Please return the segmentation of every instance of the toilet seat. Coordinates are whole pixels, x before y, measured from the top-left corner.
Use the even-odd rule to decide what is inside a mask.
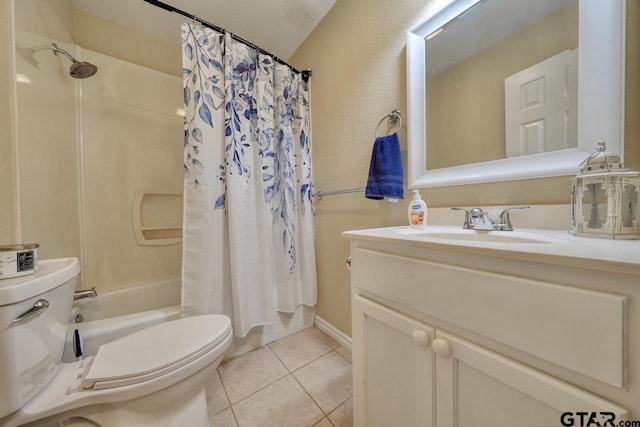
[[[213,314],[180,319],[156,325],[101,346],[90,365],[83,375],[82,384],[83,389],[101,390],[135,384],[156,378],[190,363],[213,349],[229,336],[231,329],[231,323],[229,317]]]

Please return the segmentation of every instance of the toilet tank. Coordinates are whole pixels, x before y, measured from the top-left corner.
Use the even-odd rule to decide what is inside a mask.
[[[41,390],[53,377],[60,365],[70,316],[76,279],[80,271],[80,266],[76,257],[63,259],[43,260],[38,263],[38,271],[32,275],[0,280],[0,419],[20,408]]]

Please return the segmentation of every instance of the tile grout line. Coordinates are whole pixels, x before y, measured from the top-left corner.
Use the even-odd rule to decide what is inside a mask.
[[[353,352],[347,348],[316,326],[308,328],[308,330],[319,339],[326,345],[332,348],[333,352],[334,351],[344,359],[352,365],[352,360],[349,359],[341,353],[335,350],[338,348],[341,348],[346,351],[350,354]],[[335,348],[331,347],[329,342],[324,341],[323,336],[336,343],[338,345]],[[316,332],[313,331],[315,327]]]
[[[238,427],[242,427],[239,422],[236,414],[234,409],[234,405],[230,405],[230,408],[236,424]]]
[[[230,407],[232,407],[270,386],[286,377],[286,376],[291,375],[293,376],[291,372],[284,364],[267,344],[261,347],[268,348],[283,366],[287,370],[287,374],[277,378],[271,382],[267,384],[255,391],[246,396],[234,403],[232,403],[227,393],[227,397],[229,401]],[[220,375],[221,380],[222,382],[222,378]],[[236,357],[241,357],[241,355]],[[226,394],[226,387],[225,392]],[[224,382],[223,385],[224,387]],[[235,417],[235,412],[234,415]]]
[[[283,365],[288,372],[292,374],[296,371],[308,365],[325,356],[335,350],[330,347],[330,346],[323,342],[320,338],[316,337],[316,339],[320,340],[329,350],[325,353],[322,354],[310,361],[298,367],[293,371],[289,369],[284,362],[270,346],[272,342],[264,346],[269,348],[276,357]],[[316,335],[311,332],[314,337]],[[308,327],[307,330],[309,329]]]
[[[234,418],[235,422],[238,427],[240,427],[237,417],[233,408],[233,404],[232,404],[228,394],[227,389],[222,379],[222,377],[219,371],[218,372],[219,366],[216,370],[216,376],[217,374],[220,381],[220,385],[221,384],[229,405],[228,408],[226,408],[220,411],[216,414],[213,416],[215,416],[227,409],[230,409]]]
[[[295,372],[305,367],[319,359],[335,351],[335,350],[330,347],[323,342],[329,349],[329,351],[308,362],[292,371],[287,367],[285,363],[281,360],[277,353],[271,349],[270,344],[266,345],[273,353],[278,359],[285,367],[294,380],[299,384],[302,389],[312,401],[320,410],[323,415],[324,416],[310,427],[312,427],[323,420],[325,417],[333,427],[334,425],[329,418],[329,414],[324,411],[323,409],[301,382],[298,379],[295,375]],[[310,331],[313,336],[317,339],[323,341],[314,334],[314,333]],[[344,403],[343,401],[338,407]]]
[[[324,415],[326,416],[324,417],[319,421],[312,426],[310,427],[314,427],[320,423],[324,419],[325,419],[329,422],[331,426],[335,427],[335,425],[330,419],[328,415]]]
[[[314,335],[314,336],[320,340],[326,345],[330,347],[334,350],[336,349],[330,346],[331,342],[335,343],[336,344],[340,347],[344,347],[344,346],[327,334],[315,326],[307,329]],[[329,342],[325,341],[326,338],[328,338]],[[315,332],[314,330],[315,327]]]
[[[290,372],[290,374],[297,383],[299,384],[302,389],[318,408],[321,412],[323,416],[318,421],[311,425],[313,426],[322,421],[322,419],[327,418],[327,419],[331,424],[333,427],[333,424],[329,418],[328,419],[328,415],[318,403],[311,395],[309,391],[303,386],[293,372]]]
[[[298,379],[295,375],[295,372],[328,355],[333,352],[350,364],[352,366],[352,362],[343,356],[322,339],[317,333],[313,332],[312,328],[307,328],[308,331],[317,339],[329,348],[329,351],[308,362],[292,371],[290,370],[278,355],[271,347],[272,342],[264,346],[268,347],[289,373],[321,411],[332,426],[335,426],[329,417],[329,415],[339,408],[342,405],[352,398],[352,395],[332,409],[330,412],[326,413],[316,400],[312,397],[310,393]],[[338,346],[343,348],[345,347],[336,342]],[[324,334],[325,333],[318,329],[320,333]],[[321,418],[318,422],[322,422]],[[331,337],[328,337],[334,341]]]
[[[314,426],[326,418],[331,425],[335,427],[335,425],[328,416],[353,397],[350,396],[344,401],[340,403],[327,414],[295,375],[295,372],[328,355],[334,351],[340,358],[352,365],[352,361],[349,360],[341,354],[334,348],[326,342],[316,333],[311,330],[311,328],[307,328],[313,337],[326,346],[329,350],[292,371],[271,347],[272,342],[261,346],[267,348],[272,353],[285,369],[287,373],[239,400],[238,402],[232,403],[218,367],[215,372],[218,375],[234,418],[237,426],[241,427],[235,412],[235,406],[238,404],[286,377],[287,375],[291,375],[296,382],[304,391],[311,400],[318,408],[324,416],[311,426]],[[240,355],[228,360],[235,359],[244,355]],[[344,347],[338,342],[338,347]],[[223,410],[214,415],[217,415],[225,410]],[[319,333],[325,333],[318,329]]]
[[[352,365],[353,365],[352,360],[347,359],[347,358],[340,353],[336,351],[335,350],[334,348],[333,352],[334,350],[337,354],[345,360]],[[345,347],[340,346],[343,348]]]
[[[329,418],[329,415],[342,405],[346,403],[350,399],[352,398],[352,394],[346,399],[338,404],[337,406],[327,413],[321,407],[311,395],[310,393],[298,379],[295,375],[295,371],[294,372],[290,372],[293,377],[312,400],[319,407],[321,411],[329,421],[333,426],[333,424]],[[297,371],[317,360],[333,352],[340,356],[340,354],[333,349],[329,352],[306,364],[296,370]]]

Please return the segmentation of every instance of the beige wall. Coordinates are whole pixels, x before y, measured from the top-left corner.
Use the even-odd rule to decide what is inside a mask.
[[[375,128],[380,119],[393,109],[398,107],[406,117],[405,31],[418,21],[425,8],[425,0],[410,0],[399,2],[380,0],[339,0],[291,59],[293,65],[302,69],[311,68],[313,72],[311,84],[314,178],[315,192],[364,187],[366,180]],[[396,204],[365,199],[361,193],[325,197],[316,203],[316,241],[319,288],[318,315],[350,336],[350,277],[344,261],[349,255],[349,242],[339,236],[345,230],[406,224],[407,209],[406,200]],[[400,133],[402,150],[406,154],[406,126]]]
[[[396,2],[382,0],[340,0],[290,60],[298,68],[313,68],[312,99],[314,182],[316,191],[364,187],[366,180],[375,127],[379,120],[393,108],[399,108],[406,114],[406,100],[405,31],[422,18],[437,2],[420,0]],[[407,199],[396,205],[384,201],[370,201],[358,193],[327,197],[317,203],[316,228],[319,288],[318,315],[350,336],[350,278],[344,262],[349,253],[349,242],[339,236],[343,230],[402,225],[406,223]],[[569,204],[568,178],[561,177],[544,179],[421,190],[423,197],[430,206],[536,204]],[[638,137],[638,103],[637,24],[629,26],[629,47],[626,144],[625,156],[628,166],[640,169],[640,153]],[[638,1],[631,0],[627,11],[630,19],[638,20]],[[405,131],[400,133],[403,150],[406,146]]]
[[[640,170],[640,53],[640,5],[640,1],[634,0],[627,0],[627,27],[626,38],[627,42],[626,63],[626,77],[625,82],[626,86],[625,113],[625,165],[635,170]]]

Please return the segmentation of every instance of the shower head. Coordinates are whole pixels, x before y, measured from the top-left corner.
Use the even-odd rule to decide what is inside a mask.
[[[96,65],[86,62],[77,61],[71,65],[69,73],[72,78],[82,79],[90,77],[97,73],[98,69]]]
[[[81,79],[87,78],[92,76],[97,73],[98,69],[97,66],[87,62],[78,61],[66,51],[57,47],[56,43],[52,43],[51,49],[56,57],[60,53],[67,57],[68,59],[72,61],[72,65],[70,66],[69,75],[74,78]]]

